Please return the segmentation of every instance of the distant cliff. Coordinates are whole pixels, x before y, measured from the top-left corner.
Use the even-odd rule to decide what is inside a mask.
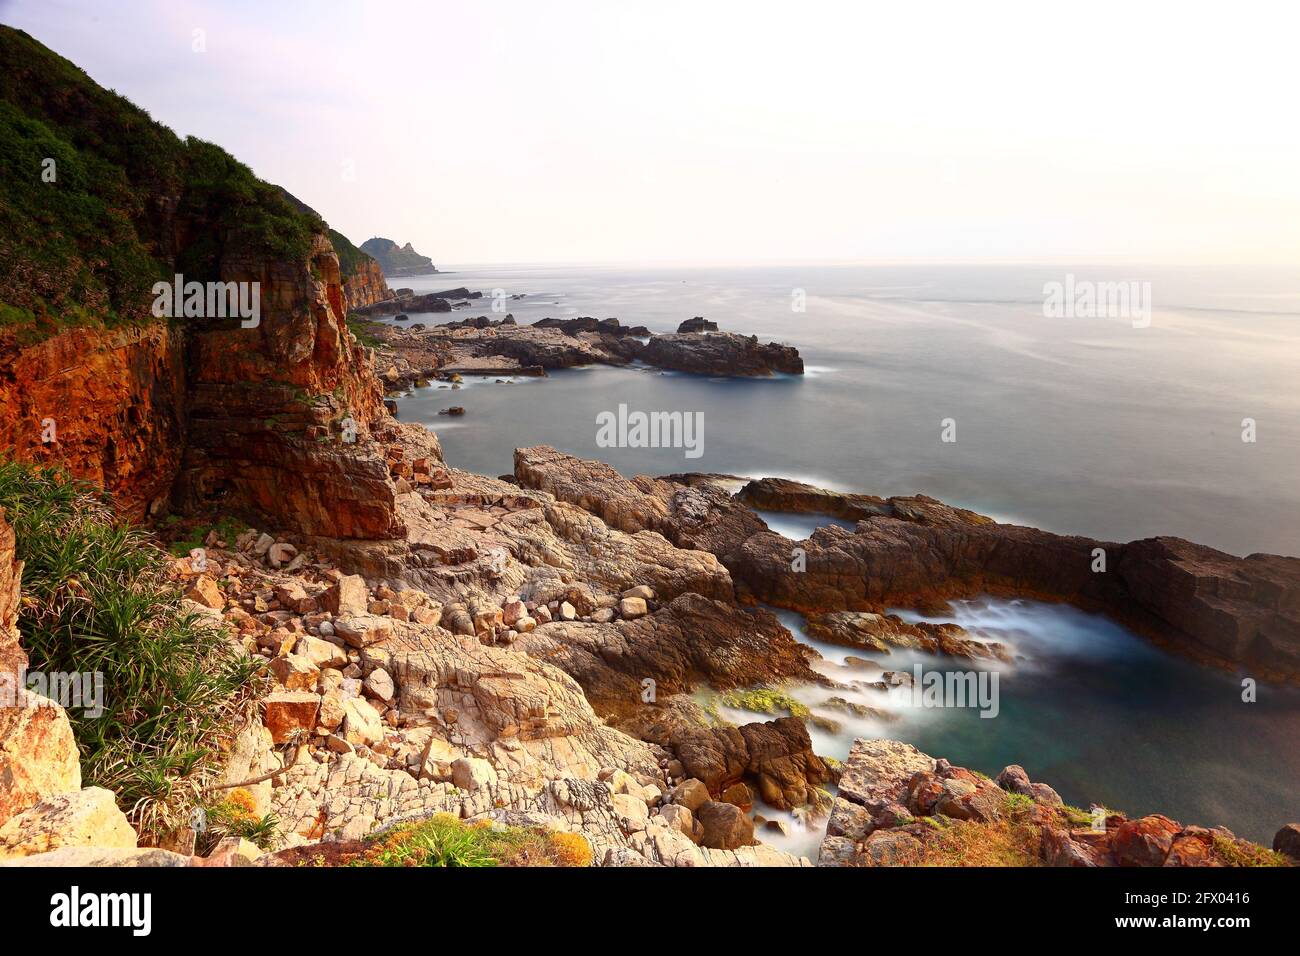
[[[429,257],[417,254],[409,242],[400,247],[390,239],[376,237],[368,240],[361,245],[360,250],[374,257],[379,263],[385,276],[393,277],[432,274],[438,271]]]

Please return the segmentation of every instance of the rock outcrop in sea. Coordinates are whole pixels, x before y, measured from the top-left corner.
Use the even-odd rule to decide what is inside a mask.
[[[401,246],[388,238],[374,237],[362,243],[359,249],[377,260],[385,276],[394,277],[434,274],[438,271],[434,266],[431,259],[416,252],[409,242]]]

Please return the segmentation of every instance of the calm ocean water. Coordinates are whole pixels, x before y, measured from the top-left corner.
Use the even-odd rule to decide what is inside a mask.
[[[625,474],[697,471],[786,476],[879,495],[923,493],[1009,521],[1115,540],[1175,534],[1235,553],[1300,552],[1300,273],[1037,266],[882,265],[748,268],[464,267],[444,275],[395,281],[423,292],[463,285],[486,295],[461,315],[491,314],[491,289],[527,296],[505,304],[519,322],[591,314],[671,332],[682,319],[701,314],[730,329],[796,345],[809,374],[758,381],[718,380],[651,370],[594,368],[558,372],[543,380],[473,381],[458,390],[426,388],[399,402],[400,416],[437,429],[450,463],[488,475],[510,472],[514,447],[542,443],[611,463]],[[1163,653],[1106,621],[1055,607],[986,602],[959,610],[959,621],[1027,649],[1034,662],[1002,675],[1002,716],[972,721],[968,712],[901,710],[898,720],[882,726],[847,726],[837,740],[818,739],[819,751],[842,755],[853,735],[879,734],[913,741],[930,752],[990,773],[1016,761],[1076,802],[1101,801],[1131,813],[1162,811],[1191,822],[1225,825],[1266,842],[1280,824],[1300,819],[1300,693],[1263,686],[1257,704],[1241,703],[1239,676],[1209,672]],[[703,456],[687,460],[680,449],[603,449],[596,444],[596,416],[623,403],[633,410],[703,412]],[[1044,318],[1043,283],[1064,280],[1068,270],[1079,280],[1150,282],[1151,326],[1136,329],[1128,318]],[[941,442],[942,421],[956,420],[956,442]],[[455,403],[467,416],[450,422],[436,411]],[[1245,418],[1254,419],[1257,441],[1241,441]]]
[[[1063,280],[1065,269],[1049,267],[880,266],[729,269],[473,269],[399,282],[425,292],[454,285],[528,295],[506,305],[522,324],[547,316],[592,315],[670,332],[683,319],[702,314],[728,329],[797,345],[810,372],[801,379],[729,381],[601,368],[556,373],[542,383],[461,389],[454,402],[467,408],[465,420],[439,430],[452,463],[492,474],[510,472],[513,447],[544,442],[583,456],[603,458],[627,474],[691,470],[808,477],[832,486],[881,494],[924,493],[992,515],[1057,531],[1122,540],[1159,534],[1179,535],[1239,554],[1254,552],[1300,553],[1300,273],[1189,273],[1075,268],[1079,279],[1150,281],[1154,309],[1150,328],[1136,329],[1124,319],[1049,319],[1042,317],[1043,283]],[[704,412],[704,455],[689,461],[672,449],[598,449],[594,416],[624,401],[632,409]],[[436,390],[411,399],[404,414],[422,418],[447,397]],[[1242,419],[1256,420],[1258,441],[1241,442]],[[939,440],[944,418],[956,419],[956,443]],[[806,292],[806,312],[791,311],[794,289]],[[491,314],[487,298],[460,314]]]

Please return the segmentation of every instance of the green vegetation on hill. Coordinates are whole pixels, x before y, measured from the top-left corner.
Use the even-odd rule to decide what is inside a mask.
[[[167,577],[168,558],[140,532],[117,523],[106,503],[86,485],[58,471],[0,460],[0,504],[15,532],[18,558],[24,562],[19,628],[32,672],[103,673],[102,713],[96,716],[75,707],[68,710],[80,753],[84,784],[109,788],[141,835],[159,835],[187,822],[192,809],[203,804],[203,792],[222,766],[222,749],[255,703],[263,681],[261,660],[246,656],[217,623],[185,610],[178,587]]]
[[[361,250],[343,235],[335,230],[329,229],[328,234],[339,260],[341,273],[344,277],[353,276],[364,262],[374,261],[373,257]]]
[[[62,326],[102,323],[108,325],[153,321],[151,284],[179,272],[196,281],[218,280],[221,260],[232,255],[289,259],[306,257],[313,234],[326,228],[318,215],[298,208],[280,188],[264,182],[218,146],[192,137],[183,140],[120,95],[99,86],[86,73],[21,31],[0,25],[0,328],[17,325],[47,335]]]

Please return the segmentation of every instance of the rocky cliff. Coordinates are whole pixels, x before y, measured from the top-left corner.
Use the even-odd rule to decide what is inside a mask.
[[[0,443],[23,460],[57,462],[107,488],[131,518],[165,509],[170,498],[188,507],[211,503],[307,533],[374,538],[401,533],[393,510],[394,484],[370,427],[386,416],[369,357],[345,326],[349,294],[326,226],[319,216],[277,187],[264,183],[218,147],[192,139],[184,141],[20,31],[0,27],[0,121],[5,124],[7,173],[0,181],[0,309]],[[155,317],[152,283],[178,274],[187,282],[257,284],[261,320],[251,323],[202,315]],[[386,287],[350,242],[344,252],[354,267],[353,299],[382,295]],[[43,180],[41,157],[57,157],[54,177]]]
[[[21,460],[62,464],[110,492],[124,515],[135,520],[166,505],[187,435],[186,377],[182,331],[166,324],[107,329],[89,328],[67,330],[25,347],[0,344],[5,361],[0,367],[0,449],[10,449]]]
[[[349,313],[394,298],[396,294],[389,288],[379,264],[372,256],[353,245],[343,234],[331,229],[327,235],[338,258],[343,287],[345,313]]]

